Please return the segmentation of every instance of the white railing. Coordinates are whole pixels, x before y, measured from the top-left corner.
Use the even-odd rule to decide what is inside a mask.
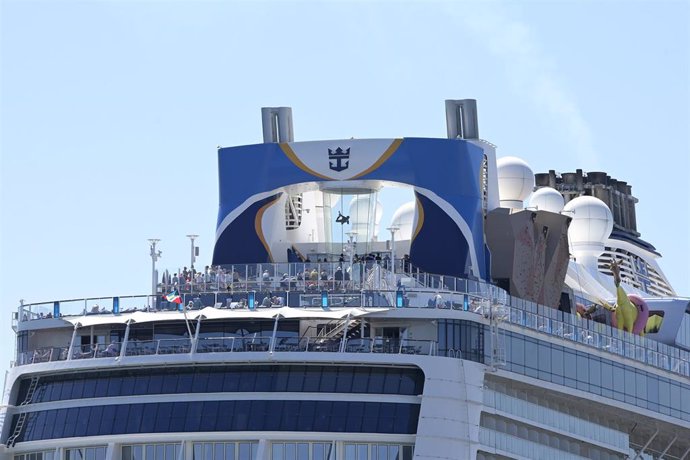
[[[47,347],[19,354],[16,365],[36,364],[46,362],[107,358],[114,359],[143,356],[158,355],[226,353],[239,352],[319,352],[346,353],[375,353],[417,355],[435,355],[438,348],[436,342],[423,340],[392,339],[379,337],[371,338],[356,338],[348,339],[343,344],[343,340],[315,337],[285,337],[250,335],[245,337],[235,336],[207,336],[196,339],[181,338],[150,340],[132,340],[124,342],[114,342],[108,345],[101,344],[78,346],[73,347],[71,357],[68,347]]]
[[[74,315],[109,315],[140,311],[154,312],[176,310],[183,305],[189,309],[200,309],[206,307],[247,309],[287,306],[301,308],[323,306],[324,296],[327,307],[392,307],[390,300],[401,297],[404,308],[428,308],[462,310],[478,314],[488,319],[493,316],[503,322],[587,346],[685,376],[690,376],[690,352],[639,336],[528,301],[509,296],[503,289],[487,283],[461,278],[423,273],[408,264],[397,264],[395,276],[398,280],[395,290],[364,290],[368,276],[377,276],[386,271],[374,262],[363,262],[350,265],[342,263],[294,264],[255,264],[226,266],[227,273],[240,273],[226,289],[201,292],[179,292],[184,304],[166,302],[162,296],[128,296],[64,300],[21,305],[18,314],[19,321],[39,320]],[[305,273],[315,271],[319,274],[316,280],[306,279]],[[342,280],[334,278],[339,266],[345,274]]]

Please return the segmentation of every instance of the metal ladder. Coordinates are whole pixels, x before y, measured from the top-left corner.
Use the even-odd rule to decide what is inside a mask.
[[[489,309],[491,354],[490,355],[491,371],[496,371],[498,367],[504,367],[506,364],[506,356],[505,333],[501,327],[501,323],[505,320],[505,309],[493,301]]]
[[[27,416],[27,412],[21,412],[18,417],[17,423],[11,436],[7,439],[6,446],[9,448],[14,447],[18,438],[19,438],[22,432]],[[39,378],[38,376],[33,376],[30,383],[25,399],[20,403],[19,407],[25,406],[31,403],[35,392],[38,386]]]

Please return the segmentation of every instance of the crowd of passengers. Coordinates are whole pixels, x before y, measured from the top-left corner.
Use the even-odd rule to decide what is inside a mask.
[[[256,283],[258,288],[273,286],[281,288],[285,290],[292,289],[317,290],[323,287],[340,288],[349,288],[352,275],[352,267],[345,263],[345,258],[342,253],[337,262],[330,262],[325,258],[316,260],[315,264],[329,264],[338,265],[331,274],[323,267],[316,266],[308,267],[312,263],[308,258],[304,261],[306,269],[292,276],[287,273],[273,277],[267,268],[260,272],[252,279],[243,279],[237,269],[226,269],[220,266],[206,266],[203,271],[198,271],[194,268],[189,269],[185,267],[177,273],[172,274],[164,273],[161,282],[161,286],[164,291],[175,289],[182,293],[196,291],[232,290],[248,282]],[[353,259],[353,264],[365,263],[368,267],[378,263],[384,268],[390,268],[391,261],[387,253],[383,258],[379,252],[362,256],[356,255]],[[409,266],[409,256],[405,255],[403,259],[403,267]]]

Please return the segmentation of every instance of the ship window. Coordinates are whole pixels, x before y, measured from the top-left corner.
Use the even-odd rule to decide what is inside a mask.
[[[166,443],[164,444],[153,444],[123,445],[122,448],[122,460],[177,460],[180,452],[180,445],[176,443]],[[195,446],[195,453],[196,451],[196,444]]]
[[[54,451],[50,450],[46,450],[39,452],[31,452],[24,454],[15,455],[13,460],[53,460]]]
[[[106,456],[106,447],[104,446],[102,447],[74,448],[65,450],[65,460],[105,460]]]
[[[207,401],[201,404],[183,402],[131,404],[92,406],[54,410],[56,423],[51,425],[47,423],[52,411],[39,411],[29,412],[26,421],[25,430],[18,442],[70,437],[96,436],[118,434],[215,431],[319,431],[342,432],[349,430],[360,432],[411,434],[415,432],[419,414],[419,404],[336,401],[319,401],[241,400],[225,406],[229,402]],[[221,402],[231,416],[216,414]],[[146,447],[145,460],[157,455]],[[275,413],[282,413],[282,417],[274,417]],[[74,455],[81,455],[75,451]]]

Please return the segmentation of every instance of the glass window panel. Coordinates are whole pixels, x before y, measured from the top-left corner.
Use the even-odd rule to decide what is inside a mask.
[[[384,394],[385,374],[386,369],[379,368],[372,368],[369,379],[369,384],[366,393]]]
[[[155,446],[153,445],[145,445],[145,460],[155,460]]]
[[[225,456],[224,460],[235,460],[235,443],[226,443],[225,446]]]
[[[680,399],[681,405],[681,409],[685,414],[690,414],[690,387],[683,385],[680,390],[682,395]],[[689,417],[684,417],[683,420],[689,420]]]
[[[540,371],[547,373],[551,372],[551,345],[545,342],[540,342],[538,345],[538,367]]]
[[[282,443],[273,443],[272,448],[272,460],[284,460],[284,444]]]
[[[202,414],[200,426],[199,431],[215,431],[217,423],[218,410],[219,406],[217,402],[213,401],[207,401],[202,403],[201,402],[195,403],[201,405],[202,405]]]
[[[252,391],[261,392],[268,392],[272,391],[273,373],[272,369],[259,369],[255,371],[256,375],[255,385]]]
[[[210,372],[209,375],[207,387],[207,392],[221,392],[223,387],[224,375],[226,375],[222,372]]]
[[[107,396],[120,396],[122,388],[122,378],[118,377],[111,377],[104,380],[107,382],[108,388],[107,392]]]
[[[296,460],[296,445],[293,443],[285,443],[285,460]]]
[[[354,444],[345,444],[345,450],[344,448],[345,456],[345,460],[358,460],[357,457],[357,453],[356,448],[358,447]],[[319,459],[312,459],[315,460],[325,460],[321,457],[317,458]]]
[[[670,388],[671,390],[670,394],[671,404],[671,409],[679,409],[681,406],[681,398],[680,385],[672,381]]]
[[[248,420],[250,412],[250,401],[237,400],[235,403],[235,411],[233,414],[233,420],[232,422],[233,430],[239,431],[243,431],[247,429],[248,424]],[[241,454],[239,460],[246,460]],[[247,456],[249,456],[250,452],[248,449]]]
[[[299,410],[299,415],[295,421],[296,429],[300,431],[318,431],[318,428],[314,426],[316,410],[316,401],[285,401],[285,408],[283,418],[283,426],[287,426],[285,423],[287,417],[289,417],[287,413],[294,403],[295,410]]]
[[[317,401],[316,404],[314,420],[314,425],[318,431],[324,430],[328,430],[331,412],[332,404],[334,404],[330,401]]]
[[[162,381],[161,392],[164,394],[176,393],[178,384],[178,374],[175,373],[165,374],[165,378]]]
[[[633,368],[626,367],[624,372],[625,378],[624,387],[625,385],[625,401],[635,405],[636,401],[636,378],[635,369]]]
[[[368,454],[369,452],[369,445],[367,444],[360,444],[358,445],[357,446],[357,460],[368,460],[369,456]],[[373,457],[372,460],[374,460]]]
[[[268,414],[267,407],[267,401],[259,400],[257,401],[251,401],[251,407],[249,417],[248,430],[261,430],[265,424],[265,420]]]
[[[137,445],[132,447],[132,460],[144,460],[143,457],[143,446],[141,445]]]
[[[411,446],[403,446],[403,455],[402,460],[412,460],[413,458],[413,447]]]
[[[352,392],[355,393],[368,393],[368,385],[370,372],[370,368],[355,368],[354,370]]]
[[[174,444],[166,444],[165,447],[165,460],[176,460],[175,446],[177,446]],[[221,457],[218,457],[218,459],[222,459],[222,455]]]
[[[141,375],[134,378],[133,387],[128,389],[130,390],[130,394],[139,395],[150,394],[149,384],[150,378],[148,375]]]
[[[614,392],[623,394],[625,391],[625,373],[623,367],[619,365],[614,363],[613,366],[613,388]]]
[[[105,447],[97,447],[96,450],[96,460],[105,460],[106,456],[107,448]]]
[[[181,432],[185,431],[185,426],[187,417],[188,405],[191,404],[200,404],[197,402],[190,403],[177,403],[173,405],[173,411],[170,419],[169,432]]]
[[[70,399],[72,391],[73,383],[71,380],[69,380],[64,382],[63,381],[62,385],[60,397],[61,400]]]
[[[204,443],[204,460],[214,460],[213,457],[213,444],[211,443]]]
[[[388,460],[400,460],[399,457],[399,446],[397,445],[390,445],[388,451]]]
[[[252,452],[251,445],[250,443],[242,442],[243,443],[239,443],[239,456],[238,460],[253,460],[252,457]]]
[[[324,445],[320,443],[314,443],[312,446],[312,460],[328,460],[325,458]],[[348,459],[348,451],[347,453],[348,445],[351,451],[351,455],[354,456],[354,445],[350,444],[345,444],[345,458]]]
[[[94,384],[95,388],[94,393],[94,397],[104,397],[108,395],[109,383],[107,378],[99,378],[94,380]]]
[[[203,460],[203,444],[201,443],[195,443],[193,446],[193,460]]]
[[[590,381],[590,391],[595,393],[600,394],[601,380],[601,361],[597,357],[592,356],[589,361],[590,369],[589,373]]]
[[[670,407],[671,403],[670,394],[670,383],[668,379],[663,378],[659,378],[659,404],[662,406]]]
[[[321,378],[320,387],[319,391],[324,392],[334,392],[336,387],[336,383],[338,378],[338,369],[334,367],[330,368],[326,367],[327,368],[322,368],[321,374]]]
[[[84,383],[83,387],[82,396],[84,398],[90,398],[94,397],[96,389],[95,385],[96,379],[84,379]]]
[[[511,361],[515,364],[521,366],[525,366],[525,346],[524,339],[520,337],[512,336],[510,340],[510,353]]]
[[[188,393],[192,391],[193,379],[193,374],[190,373],[187,373],[179,375],[177,385],[177,393]]]
[[[65,425],[63,435],[65,437],[71,437],[75,435],[75,433],[78,417],[79,412],[79,408],[70,408],[66,409],[67,413],[65,421]]]
[[[303,391],[304,380],[305,376],[305,370],[298,368],[296,369],[290,369],[287,384],[287,391],[292,392],[298,392]],[[312,391],[317,391],[316,389]]]
[[[639,405],[642,401],[647,402],[647,376],[646,372],[642,371],[636,371],[636,397],[639,399],[638,403]],[[642,407],[646,407],[646,404],[642,404]]]
[[[207,372],[198,370],[196,371],[193,376],[192,392],[198,393],[202,393],[207,391],[209,376]]]
[[[115,406],[115,414],[111,433],[116,434],[122,434],[126,432],[127,423],[128,423],[130,405],[126,404],[123,404]]]
[[[525,366],[532,369],[538,369],[539,366],[538,361],[538,349],[537,342],[532,339],[525,339],[525,346],[524,350],[525,356]]]
[[[297,446],[297,459],[295,460],[309,460],[309,444],[307,443],[298,443]]]
[[[75,379],[73,382],[72,391],[70,395],[70,399],[79,399],[83,397],[84,383],[82,379]]]

